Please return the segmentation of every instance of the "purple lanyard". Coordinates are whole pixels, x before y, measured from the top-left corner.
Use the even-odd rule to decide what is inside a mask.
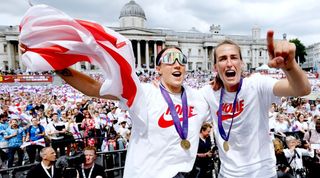
[[[239,84],[234,101],[233,102],[232,115],[232,119],[231,124],[229,128],[228,134],[226,136],[226,134],[223,127],[222,122],[222,107],[223,103],[224,87],[221,88],[220,100],[218,112],[218,124],[219,132],[222,138],[226,141],[230,140],[229,139],[231,129],[233,124],[234,115],[236,108],[236,104],[239,91],[240,92],[242,85],[242,79],[241,77]]]
[[[182,103],[183,121],[182,126],[181,128],[180,120],[176,111],[172,100],[164,86],[161,83],[160,85],[160,89],[163,96],[168,105],[172,119],[173,119],[176,130],[178,133],[181,139],[185,140],[187,138],[188,132],[188,111],[187,107],[188,105],[187,100],[187,96],[184,88],[182,86],[182,93],[181,97]]]

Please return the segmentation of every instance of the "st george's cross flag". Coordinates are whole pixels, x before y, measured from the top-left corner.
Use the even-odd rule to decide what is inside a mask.
[[[127,108],[136,111],[140,109],[133,109],[139,107],[145,102],[140,98],[143,94],[140,88],[140,83],[135,71],[135,59],[130,40],[118,33],[97,23],[83,20],[77,20],[72,18],[63,12],[46,5],[36,5],[28,9],[20,24],[20,34],[19,38],[20,42],[26,46],[26,51],[21,57],[22,62],[32,71],[37,71],[60,70],[82,61],[86,61],[99,66],[103,72],[105,80],[100,90],[100,95],[112,95],[118,97]],[[144,111],[140,113],[132,113],[141,118],[146,118]]]

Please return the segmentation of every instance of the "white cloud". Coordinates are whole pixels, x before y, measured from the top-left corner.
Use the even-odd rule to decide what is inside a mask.
[[[275,30],[277,36],[281,37],[282,33],[287,33],[289,37],[298,37],[305,45],[320,42],[320,14],[318,11],[320,4],[315,0],[252,0],[199,0],[195,1],[187,0],[163,0],[159,1],[147,0],[135,0],[144,9],[147,19],[147,27],[153,28],[156,27],[163,27],[172,29],[185,31],[195,27],[202,32],[208,32],[210,25],[214,24],[222,26],[222,33],[227,34],[243,34],[250,35],[252,26],[256,24],[261,27],[262,33],[264,33],[269,29]],[[61,10],[73,17],[97,21],[102,24],[110,26],[118,26],[118,20],[122,7],[130,0],[116,0],[114,1],[100,0],[32,0],[33,4],[45,3]],[[0,25],[18,25],[21,18],[28,8],[27,0],[14,0],[6,1],[2,0],[0,8]]]

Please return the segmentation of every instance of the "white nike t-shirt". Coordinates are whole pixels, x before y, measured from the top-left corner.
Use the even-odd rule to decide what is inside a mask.
[[[189,87],[185,87],[187,94],[189,123],[187,140],[189,140],[191,144],[191,148],[188,150],[184,150],[180,145],[181,140],[175,128],[168,106],[161,93],[160,88],[150,84],[141,84],[144,93],[143,97],[145,104],[140,107],[146,109],[147,114],[147,118],[134,118],[139,111],[131,110],[129,111],[132,118],[132,131],[128,148],[124,174],[124,178],[171,178],[179,172],[187,172],[191,171],[195,160],[198,147],[200,129],[202,125],[209,117],[209,108],[205,100],[199,90],[193,89]],[[180,119],[182,122],[182,113],[181,94],[173,94],[169,93],[174,104]],[[140,124],[142,119],[146,123],[144,124]],[[141,128],[145,125],[148,128]]]
[[[241,90],[238,95],[236,110],[234,114],[234,120],[229,139],[229,151],[225,152],[223,148],[224,141],[220,135],[218,125],[218,121],[217,112],[219,108],[219,105],[221,89],[217,91],[214,91],[211,86],[206,86],[202,89],[205,94],[205,98],[209,104],[212,117],[214,121],[214,130],[215,136],[219,150],[219,154],[222,163],[221,166],[220,173],[223,177],[230,178],[256,178],[261,177],[268,178],[276,176],[276,160],[272,141],[269,135],[269,126],[268,111],[271,106],[272,102],[276,101],[277,97],[273,93],[273,87],[277,80],[269,77],[263,76],[259,74],[255,74],[247,78],[244,78]],[[232,119],[232,106],[236,93],[224,91],[222,113],[223,127],[227,135]]]

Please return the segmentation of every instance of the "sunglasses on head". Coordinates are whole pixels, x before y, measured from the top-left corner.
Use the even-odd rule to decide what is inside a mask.
[[[169,52],[167,53],[161,57],[158,63],[159,66],[162,63],[166,64],[170,64],[170,65],[175,63],[175,61],[179,61],[177,62],[181,65],[186,65],[187,63],[187,58],[183,53],[179,52]]]

